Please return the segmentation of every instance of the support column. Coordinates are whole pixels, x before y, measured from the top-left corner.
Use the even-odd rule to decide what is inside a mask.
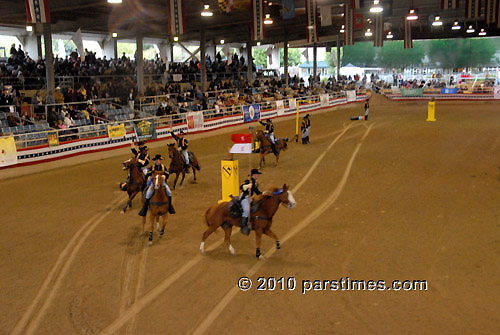
[[[213,63],[214,59],[215,61],[216,51],[216,44],[215,40],[211,42],[212,44],[207,46],[206,48],[206,52],[211,59]]]
[[[104,55],[108,60],[112,58],[117,58],[117,39],[112,37],[108,37],[110,38],[106,38],[103,42],[103,49]]]
[[[44,23],[43,26],[45,53],[46,77],[46,83],[47,91],[55,91],[55,81],[54,70],[53,59],[52,44],[51,23]]]
[[[247,63],[248,67],[247,74],[247,78],[249,82],[250,86],[253,82],[253,72],[252,68],[253,68],[252,48],[252,41],[250,33],[248,34],[247,43]]]
[[[118,57],[117,43],[118,39],[117,38],[113,38],[113,54],[115,59],[119,58]]]
[[[284,44],[284,69],[285,83],[285,87],[288,87],[289,83],[288,76],[288,41],[287,37],[285,37]]]
[[[340,80],[341,76],[340,77],[341,61],[341,48],[340,50],[341,44],[340,38],[341,37],[337,36],[337,80]]]
[[[143,97],[144,93],[144,69],[143,64],[144,66],[143,55],[143,39],[142,32],[137,32],[136,39],[136,64],[138,91],[138,95]]]
[[[37,35],[36,37],[37,41],[37,49],[38,55],[37,59],[38,58],[42,57],[42,44],[41,35]],[[32,59],[36,60],[35,58]]]
[[[201,90],[203,93],[206,92],[207,88],[207,80],[206,59],[206,40],[205,29],[201,29],[200,44],[200,58],[201,80],[200,78],[201,84]]]
[[[315,87],[316,85],[317,67],[317,43],[314,43],[313,48],[313,77],[312,86]]]
[[[173,65],[174,61],[174,43],[173,41],[170,45],[170,68]]]

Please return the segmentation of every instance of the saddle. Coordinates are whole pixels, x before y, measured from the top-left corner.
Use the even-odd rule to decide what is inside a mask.
[[[243,211],[240,198],[239,197],[235,197],[231,195],[232,196],[230,196],[232,200],[228,203],[228,210],[232,218],[237,219],[242,217]],[[253,203],[250,209],[250,214],[254,214],[259,210],[261,206],[261,202],[255,202],[257,203]]]

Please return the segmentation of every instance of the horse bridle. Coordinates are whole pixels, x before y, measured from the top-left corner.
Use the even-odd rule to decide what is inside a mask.
[[[253,221],[258,220],[272,221],[272,217],[252,216],[254,217],[250,216],[255,220]],[[272,196],[276,195],[280,195],[284,193],[284,189],[282,188],[272,193]],[[279,196],[278,199],[279,202],[278,207],[281,203],[285,203],[285,201],[282,201]],[[288,199],[287,201],[289,202]]]

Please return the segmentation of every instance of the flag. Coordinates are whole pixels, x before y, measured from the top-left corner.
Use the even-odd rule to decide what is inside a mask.
[[[184,34],[185,30],[184,2],[184,0],[167,0],[169,24],[169,34],[177,36]]]
[[[270,47],[265,51],[267,52],[265,52],[268,58],[268,61],[271,66],[272,64],[272,51],[273,49],[274,48]]]
[[[244,134],[233,134],[231,135],[231,139],[233,143],[252,143],[252,135],[251,133],[248,133]]]
[[[252,0],[252,8],[251,6],[252,14],[252,40],[256,40],[259,41],[264,39],[264,32],[263,17],[264,9],[263,4],[263,0]]]
[[[252,134],[248,133],[249,134],[232,134],[231,137],[232,142],[234,143],[231,149],[230,148],[230,153],[252,153]]]
[[[497,22],[498,11],[499,11],[500,0],[486,0],[486,24],[491,24]]]
[[[308,48],[305,48],[303,52],[302,51],[302,55],[306,58],[306,62],[309,63],[309,55]]]
[[[77,48],[78,52],[80,56],[81,61],[84,62],[85,60],[85,52],[82,38],[81,29],[79,28],[71,38],[71,39],[75,44]]]
[[[383,47],[384,33],[383,21],[383,17],[382,13],[378,13],[375,17],[375,21],[374,42],[374,47]]]
[[[307,39],[308,43],[313,43],[318,42],[317,29],[317,9],[316,0],[305,0],[306,2],[306,9],[307,25],[306,30],[307,28]]]
[[[353,29],[363,29],[363,14],[358,13],[354,13],[353,16]]]
[[[404,22],[404,48],[413,48],[412,40],[411,21],[410,21],[405,18],[403,18]]]
[[[320,12],[321,22],[321,26],[328,26],[332,25],[332,23],[331,10],[332,6],[320,6]]]
[[[442,10],[455,9],[459,8],[459,0],[441,0],[441,8]]]
[[[218,0],[218,5],[220,14],[221,13],[230,13],[233,9],[234,8],[233,4],[233,0]]]
[[[351,5],[352,9],[358,9],[364,6],[364,0],[351,0]]]
[[[481,0],[466,0],[466,5],[465,14],[466,18],[470,19],[473,18],[479,18],[481,15]]]
[[[27,21],[33,23],[50,23],[50,13],[48,4],[48,0],[26,0]]]
[[[293,19],[295,16],[295,0],[282,0],[283,14],[283,19]]]
[[[344,7],[345,33],[344,31],[344,45],[354,45],[354,39],[353,18],[353,10],[349,4],[346,4]]]

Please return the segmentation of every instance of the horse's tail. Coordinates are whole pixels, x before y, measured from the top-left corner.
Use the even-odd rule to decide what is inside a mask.
[[[190,158],[192,167],[199,171],[200,171],[201,167],[196,157],[193,152],[190,152],[190,156],[191,156]]]
[[[210,209],[209,207],[205,213],[205,223],[208,225],[206,226],[210,226],[208,218],[208,214],[211,209],[211,206]]]

